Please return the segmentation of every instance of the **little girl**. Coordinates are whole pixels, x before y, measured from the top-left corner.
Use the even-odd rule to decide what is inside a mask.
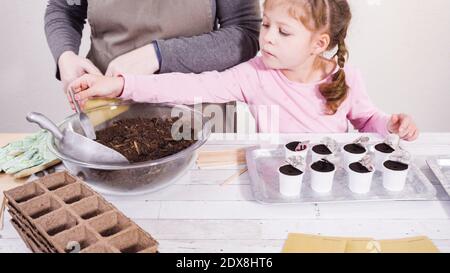
[[[223,72],[216,71],[199,74],[184,74],[178,73],[140,76],[132,75],[123,75],[119,77],[108,77],[92,75],[85,75],[73,82],[69,87],[76,93],[75,98],[83,104],[88,98],[101,97],[129,99],[139,102],[171,102],[181,104],[195,104],[194,98],[202,98],[202,102],[221,103],[232,101],[241,101],[247,103],[257,122],[259,132],[269,132],[255,106],[278,106],[279,129],[280,133],[340,133],[348,131],[348,119],[360,132],[375,132],[384,136],[390,133],[398,134],[403,140],[414,141],[418,135],[418,129],[410,117],[404,114],[385,115],[372,104],[367,94],[359,71],[345,64],[348,54],[345,41],[351,17],[350,7],[346,0],[265,0],[263,22],[259,41],[262,55]],[[322,56],[324,52],[337,48],[337,52],[331,60]]]

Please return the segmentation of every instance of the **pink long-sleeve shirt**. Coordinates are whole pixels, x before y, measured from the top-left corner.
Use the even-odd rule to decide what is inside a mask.
[[[213,71],[200,74],[187,74],[177,73],[141,76],[137,75],[124,75],[125,84],[121,99],[154,103],[168,102],[191,105],[200,101],[207,103],[223,103],[233,101],[239,101],[247,103],[252,114],[256,120],[258,131],[266,133],[335,133],[348,132],[348,120],[359,132],[375,132],[384,136],[388,134],[387,125],[389,116],[380,111],[373,105],[366,92],[363,80],[359,71],[347,65],[344,69],[349,90],[348,96],[334,115],[325,114],[325,101],[317,87],[322,83],[330,80],[331,75],[321,81],[313,83],[301,83],[290,81],[280,71],[267,68],[259,56],[249,61],[222,72]]]

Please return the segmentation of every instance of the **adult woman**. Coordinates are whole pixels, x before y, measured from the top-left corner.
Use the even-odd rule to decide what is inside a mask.
[[[146,74],[176,72],[197,73],[213,70],[224,70],[254,57],[258,50],[258,38],[261,20],[259,0],[153,0],[81,0],[76,1],[50,0],[47,7],[45,18],[45,29],[48,43],[57,65],[57,77],[61,79],[64,90],[70,82],[87,73],[112,76],[122,73]],[[91,27],[91,47],[87,58],[78,55],[84,23],[87,19]]]

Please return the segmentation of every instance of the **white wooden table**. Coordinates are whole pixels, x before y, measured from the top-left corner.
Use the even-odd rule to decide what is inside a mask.
[[[253,200],[247,172],[228,185],[220,186],[222,182],[237,172],[242,166],[231,168],[200,170],[195,166],[181,179],[175,184],[161,191],[143,196],[129,197],[118,197],[106,196],[106,198],[155,237],[160,242],[160,252],[280,252],[288,233],[295,232],[333,236],[371,237],[377,239],[390,239],[424,235],[429,237],[442,252],[450,252],[450,198],[445,192],[425,162],[426,157],[432,155],[450,155],[450,133],[423,133],[416,142],[406,144],[407,149],[415,156],[415,162],[437,189],[439,201],[411,201],[289,205],[262,205]],[[202,149],[217,150],[251,146],[269,141],[265,135],[231,135],[214,134]],[[6,212],[5,227],[0,233],[0,252],[29,252],[9,222],[9,216]],[[319,141],[322,135],[283,135],[277,140],[281,143],[296,139]],[[356,138],[356,134],[343,134],[334,136],[339,141],[349,141]]]

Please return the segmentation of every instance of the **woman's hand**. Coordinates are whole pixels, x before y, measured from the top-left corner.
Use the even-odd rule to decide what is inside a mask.
[[[75,110],[72,100],[70,96],[67,92],[67,89],[71,82],[82,76],[86,74],[98,75],[102,75],[101,71],[89,60],[86,58],[81,57],[77,55],[71,51],[66,51],[62,53],[58,60],[58,66],[60,74],[61,81],[63,85],[63,89],[73,110]]]
[[[405,114],[393,114],[390,119],[388,123],[388,129],[390,133],[398,134],[400,138],[407,141],[411,141],[416,140],[419,134],[419,131],[416,125],[410,116]]]
[[[66,91],[68,86],[71,82],[85,74],[102,75],[101,71],[89,60],[86,58],[81,57],[77,55],[71,51],[66,51],[62,53],[58,60],[58,66],[61,80],[63,84],[63,90]]]
[[[83,108],[87,100],[91,98],[101,97],[106,98],[115,98],[121,95],[124,87],[124,81],[123,77],[111,77],[101,76],[97,75],[85,74],[71,83],[69,87],[73,92],[75,98],[79,103],[81,108]]]
[[[105,74],[107,76],[117,76],[121,74],[129,74],[146,75],[153,74],[159,70],[159,63],[155,49],[153,45],[154,44],[150,44],[137,49],[136,49],[118,57],[112,61],[109,65]]]

